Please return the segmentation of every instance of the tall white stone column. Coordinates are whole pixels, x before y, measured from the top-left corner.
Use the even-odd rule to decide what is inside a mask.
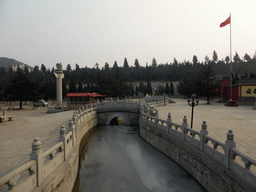
[[[57,102],[56,107],[62,107],[62,79],[64,78],[64,74],[63,72],[61,63],[57,63],[56,66],[57,68],[54,73],[56,77],[56,88],[57,98]]]

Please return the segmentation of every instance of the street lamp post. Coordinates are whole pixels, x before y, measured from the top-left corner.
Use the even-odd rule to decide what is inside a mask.
[[[192,97],[187,99],[189,105],[192,106],[191,121],[191,130],[193,126],[193,118],[194,106],[197,106],[199,102],[199,98],[197,98],[195,94],[192,94]]]

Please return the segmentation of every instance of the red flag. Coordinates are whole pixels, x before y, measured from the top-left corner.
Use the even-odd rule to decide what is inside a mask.
[[[229,19],[227,19],[219,25],[221,26],[219,27],[223,27],[229,24],[230,24],[230,17],[227,18]]]

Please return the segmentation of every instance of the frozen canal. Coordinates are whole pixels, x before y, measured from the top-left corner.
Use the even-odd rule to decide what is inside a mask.
[[[94,134],[89,141],[85,148],[81,163],[79,189],[80,192],[87,191],[117,191],[115,192],[126,191],[138,192],[145,191],[167,191],[174,192],[194,191],[196,192],[205,191],[204,189],[195,179],[176,163],[141,139],[137,132],[137,128],[133,127],[118,125],[120,126],[104,126],[97,128]]]

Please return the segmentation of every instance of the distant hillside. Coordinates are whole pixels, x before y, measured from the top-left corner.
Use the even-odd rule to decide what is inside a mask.
[[[27,66],[30,68],[31,68],[33,67],[29,66],[26,64],[23,63],[14,59],[12,59],[4,57],[0,57],[0,67],[4,66],[4,67],[8,69],[8,68],[12,67],[23,66]]]

